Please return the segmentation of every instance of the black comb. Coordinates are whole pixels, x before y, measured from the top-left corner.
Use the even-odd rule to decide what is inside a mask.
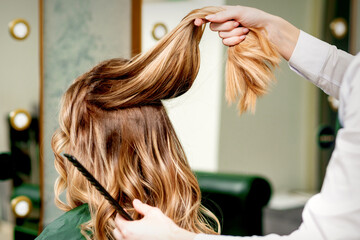
[[[115,209],[120,215],[126,219],[131,221],[133,220],[128,214],[119,204],[105,189],[87,170],[76,158],[71,155],[64,153],[64,155],[86,178],[105,198]]]

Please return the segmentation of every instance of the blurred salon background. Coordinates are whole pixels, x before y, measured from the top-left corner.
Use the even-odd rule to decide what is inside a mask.
[[[285,18],[299,28],[344,50],[356,55],[360,48],[360,30],[357,26],[360,19],[360,2],[355,0],[207,0],[32,0],[0,0],[0,205],[0,239],[34,239],[45,226],[61,214],[54,204],[53,188],[57,173],[54,168],[50,141],[57,124],[60,97],[74,79],[102,60],[117,57],[129,58],[152,47],[159,39],[176,26],[185,15],[193,9],[205,6],[240,5],[255,7]],[[270,233],[289,234],[301,224],[301,212],[307,200],[320,189],[327,164],[334,146],[337,128],[337,103],[335,99],[330,99],[309,83],[291,71],[284,60],[275,72],[277,81],[271,88],[268,94],[258,100],[255,114],[246,113],[240,116],[235,104],[230,106],[225,102],[224,72],[226,56],[226,49],[216,33],[209,31],[208,25],[200,45],[201,57],[200,71],[192,89],[182,97],[164,103],[184,148],[191,166],[199,178],[199,183],[204,196],[217,202],[215,211],[223,217],[225,233],[236,235],[258,235]],[[239,205],[239,219],[235,220],[227,216],[225,205]],[[227,226],[228,222],[236,222],[234,228],[243,229],[238,232]],[[220,188],[215,190],[211,188],[216,185]],[[244,222],[252,222],[250,227]]]

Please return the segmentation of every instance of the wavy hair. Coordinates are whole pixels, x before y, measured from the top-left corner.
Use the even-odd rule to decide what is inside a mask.
[[[192,11],[181,21],[179,25],[156,44],[152,49],[129,60],[121,59],[110,59],[99,64],[76,79],[62,97],[59,119],[59,129],[53,134],[52,145],[55,156],[55,166],[59,174],[55,186],[55,202],[60,209],[67,211],[88,202],[92,220],[82,225],[82,233],[88,239],[112,239],[113,219],[116,213],[114,209],[80,173],[60,155],[63,151],[75,156],[128,212],[135,219],[141,218],[132,207],[132,200],[136,198],[150,205],[158,207],[179,226],[195,233],[216,233],[212,226],[220,232],[219,222],[213,214],[201,205],[201,194],[197,180],[191,170],[181,145],[178,139],[161,100],[177,97],[186,92],[192,85],[197,75],[200,64],[199,44],[204,28],[194,26],[193,20],[223,10],[217,7],[208,7]],[[228,54],[227,79],[227,95],[230,100],[240,98],[240,112],[253,107],[257,97],[265,92],[271,75],[271,66],[275,66],[279,58],[276,51],[259,30],[252,29],[243,43],[229,49]],[[66,190],[66,203],[60,200],[60,194]]]

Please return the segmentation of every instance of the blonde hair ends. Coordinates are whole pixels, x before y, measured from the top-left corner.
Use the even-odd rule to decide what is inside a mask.
[[[203,18],[208,15],[224,10],[220,7],[206,7],[191,11],[174,29],[160,40],[153,48],[146,52],[135,56],[122,70],[122,74],[127,74],[126,78],[130,80],[115,91],[113,86],[107,86],[112,91],[108,93],[108,98],[102,97],[101,108],[126,107],[157,101],[160,99],[167,99],[179,96],[187,91],[192,85],[199,71],[200,63],[199,43],[203,34],[205,25],[198,27],[193,23],[196,18]],[[272,71],[280,61],[280,55],[274,45],[267,39],[265,30],[250,28],[250,31],[243,42],[237,45],[228,48],[228,57],[226,67],[226,91],[225,95],[228,102],[231,103],[238,100],[238,108],[241,113],[248,110],[255,111],[256,99],[266,93],[270,83],[274,78]],[[93,98],[99,98],[96,94]]]
[[[232,103],[238,99],[238,108],[241,113],[248,110],[255,113],[256,99],[266,93],[272,80],[275,80],[272,69],[279,65],[280,59],[280,55],[276,48],[264,35],[265,34],[264,30],[254,29],[250,29],[250,31],[243,42],[235,46],[228,48],[228,59],[226,65],[226,91],[225,95],[228,103]]]
[[[121,59],[110,59],[99,64],[89,71],[78,77],[65,93],[62,99],[59,120],[60,127],[53,135],[52,146],[55,156],[55,167],[59,174],[55,187],[55,199],[58,207],[66,211],[88,202],[92,220],[82,225],[82,233],[88,239],[112,239],[113,219],[116,213],[112,207],[77,170],[60,155],[63,151],[75,156],[128,212],[135,219],[140,219],[139,214],[132,208],[132,200],[136,198],[150,205],[158,207],[179,226],[193,232],[212,233],[220,232],[219,221],[212,213],[201,205],[201,193],[196,178],[192,172],[180,143],[169,119],[161,100],[177,97],[189,90],[197,75],[200,64],[199,44],[205,27],[198,27],[193,24],[194,20],[224,10],[219,7],[207,7],[190,12],[177,27],[159,41],[152,49],[129,60]],[[279,63],[279,54],[265,36],[263,30],[251,29],[245,40],[240,44],[228,49],[228,58],[226,70],[226,95],[229,102],[238,100],[240,112],[255,109],[256,98],[265,93],[272,78],[272,68]],[[66,202],[61,201],[60,196],[66,189]]]

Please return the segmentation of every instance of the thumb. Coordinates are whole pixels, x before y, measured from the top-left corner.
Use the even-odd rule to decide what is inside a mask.
[[[136,211],[145,216],[146,215],[154,208],[150,206],[141,202],[140,200],[136,199],[134,199],[133,204],[134,207]]]

